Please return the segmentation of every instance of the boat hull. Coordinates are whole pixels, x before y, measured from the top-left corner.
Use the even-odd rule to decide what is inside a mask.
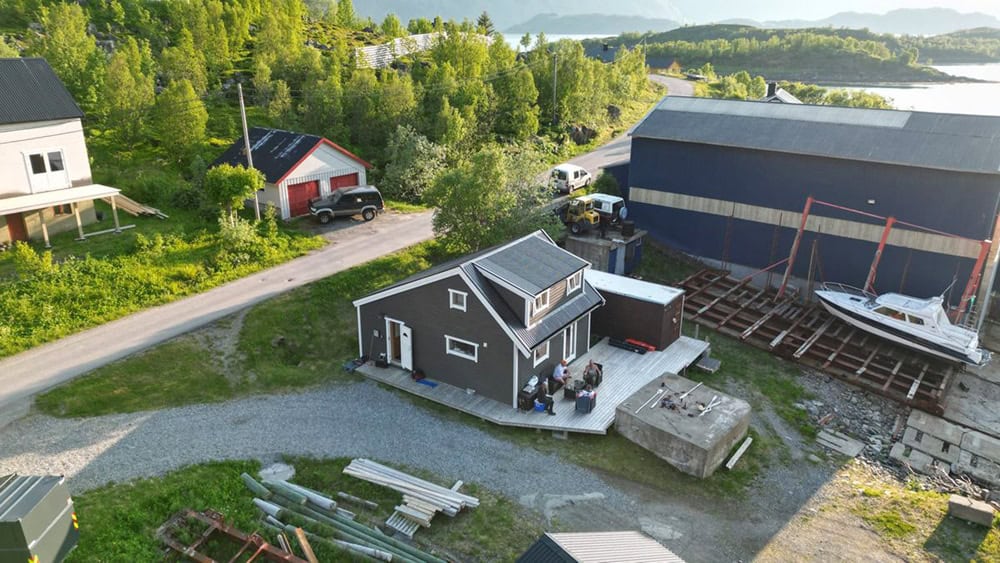
[[[840,304],[817,291],[817,295],[825,309],[833,315],[850,324],[877,336],[909,348],[950,361],[974,365],[982,365],[981,361],[962,350],[953,348],[921,338],[888,325],[878,323],[872,319],[859,314]]]

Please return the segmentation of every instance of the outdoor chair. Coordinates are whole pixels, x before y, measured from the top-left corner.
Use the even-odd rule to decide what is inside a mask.
[[[596,393],[588,397],[577,397],[575,407],[575,411],[585,414],[590,413],[596,405]]]

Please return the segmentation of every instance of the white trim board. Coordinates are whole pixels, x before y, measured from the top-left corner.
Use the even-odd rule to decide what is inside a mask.
[[[586,275],[586,281],[599,292],[605,292],[632,298],[647,302],[666,305],[684,294],[683,290],[669,286],[647,282],[628,277],[596,270],[587,270]]]

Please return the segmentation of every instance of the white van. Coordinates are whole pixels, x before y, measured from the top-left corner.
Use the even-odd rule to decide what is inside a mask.
[[[558,166],[554,168],[551,174],[556,190],[561,193],[569,193],[575,190],[589,185],[592,180],[591,174],[586,170],[578,166],[566,163]]]

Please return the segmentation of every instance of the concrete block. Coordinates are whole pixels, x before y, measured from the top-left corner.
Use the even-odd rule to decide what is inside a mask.
[[[995,514],[995,510],[988,504],[984,502],[957,495],[950,495],[949,500],[948,514],[954,517],[987,527],[992,527]]]
[[[949,465],[959,460],[960,448],[959,444],[953,444],[945,442],[934,436],[922,433],[913,427],[908,427],[905,432],[902,441],[905,445],[944,461]]]
[[[950,444],[961,444],[963,434],[967,431],[964,427],[954,424],[919,410],[913,410],[907,422],[907,426],[912,427],[922,432],[926,435],[930,435]]]
[[[952,472],[968,474],[992,486],[1000,487],[1000,463],[995,462],[985,458],[980,457],[964,449],[960,453],[960,457],[957,463],[952,464]]]
[[[727,395],[703,385],[691,393],[684,401],[680,401],[679,395],[695,386],[695,382],[673,375],[665,392],[651,404],[640,409],[660,387],[660,378],[652,381],[619,405],[616,412],[615,428],[624,437],[648,450],[683,472],[702,478],[710,476],[725,460],[734,446],[747,435],[750,417],[750,406],[747,402]],[[714,396],[721,402],[702,417],[697,404],[708,405]],[[683,406],[676,409],[661,407],[662,398],[667,398]]]
[[[934,474],[934,459],[930,456],[918,450],[911,449],[909,455],[905,454],[906,447],[902,442],[898,442],[890,449],[890,457],[895,460],[903,464],[909,465],[915,471],[925,474]]]
[[[979,432],[973,431],[968,431],[965,434],[961,443],[961,448],[976,455],[987,459],[991,461],[1000,463],[1000,440]]]

